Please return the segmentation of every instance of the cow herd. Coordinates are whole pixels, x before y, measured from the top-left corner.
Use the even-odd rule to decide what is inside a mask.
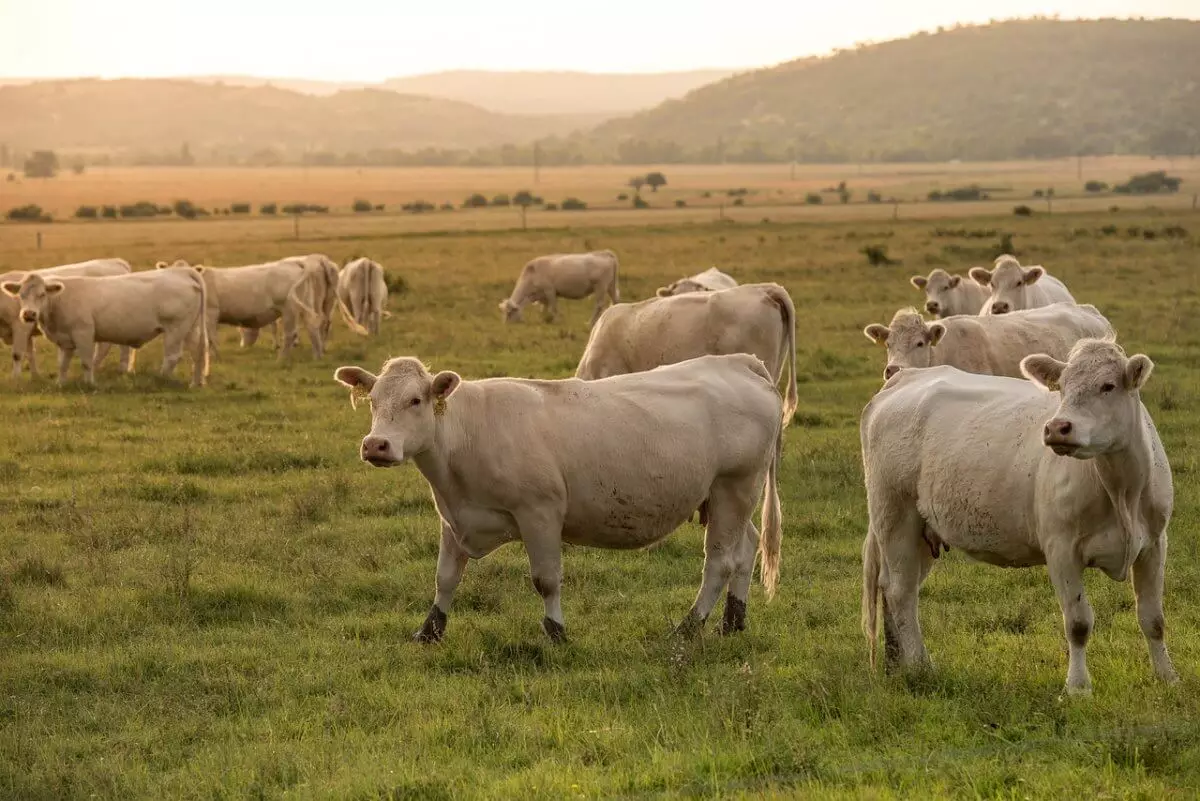
[[[778,480],[785,430],[797,409],[796,310],[788,291],[774,283],[742,284],[714,267],[661,288],[648,300],[620,303],[617,255],[606,251],[543,256],[526,263],[501,310],[504,321],[518,321],[525,306],[539,303],[550,321],[557,317],[559,299],[595,298],[590,334],[573,379],[463,379],[453,371],[430,372],[415,357],[390,358],[378,375],[357,366],[340,367],[334,378],[349,389],[352,405],[368,399],[373,416],[359,456],[376,467],[413,462],[428,482],[441,522],[434,602],[414,639],[427,643],[443,638],[452,598],[468,563],[513,540],[524,544],[550,639],[566,638],[561,602],[562,543],[631,550],[659,542],[695,514],[706,528],[701,586],[678,631],[698,632],[725,592],[721,632],[744,629],[751,578],[757,560],[769,599],[779,577],[782,524]],[[910,307],[863,331],[886,352],[883,385],[862,411],[860,431],[869,524],[863,547],[862,619],[873,665],[881,617],[886,664],[911,670],[929,664],[918,619],[918,591],[936,559],[951,548],[998,567],[1046,565],[1060,604],[1069,651],[1067,692],[1090,689],[1084,651],[1094,622],[1081,576],[1091,566],[1120,581],[1132,576],[1138,618],[1156,674],[1165,681],[1177,678],[1164,644],[1163,574],[1173,497],[1171,469],[1140,393],[1154,367],[1146,355],[1127,356],[1098,308],[1081,304],[1047,270],[1002,255],[990,270],[976,266],[964,277],[940,270],[910,279],[926,296],[927,319]],[[36,371],[31,339],[38,331],[59,347],[59,381],[77,353],[87,378],[112,344],[121,348],[122,369],[132,369],[134,350],[160,334],[164,340],[163,373],[171,373],[185,350],[194,360],[193,384],[204,384],[218,324],[237,326],[247,347],[269,325],[284,356],[306,330],[315,356],[322,356],[336,305],[353,331],[376,335],[386,312],[387,284],[379,264],[360,258],[341,268],[321,254],[244,267],[211,268],[179,262],[136,274],[121,260],[104,260],[0,276],[0,332],[13,343],[14,375],[24,359]],[[761,535],[751,517],[761,502]]]

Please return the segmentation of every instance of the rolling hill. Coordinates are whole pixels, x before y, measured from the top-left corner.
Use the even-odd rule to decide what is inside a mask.
[[[1078,153],[1194,153],[1200,146],[1200,22],[1177,20],[1125,21],[1063,21],[1036,19],[958,28],[840,52],[830,57],[804,59],[731,77],[629,118],[607,122],[593,132],[593,141],[628,162],[787,160],[793,153],[801,161],[909,160],[981,160],[1072,155]]]

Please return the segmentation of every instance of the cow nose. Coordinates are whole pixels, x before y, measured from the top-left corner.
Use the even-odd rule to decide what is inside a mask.
[[[1072,423],[1068,421],[1062,421],[1052,420],[1044,427],[1044,440],[1048,441],[1054,439],[1062,439],[1070,435],[1073,429]]]
[[[997,302],[992,304],[992,314],[1004,314],[1009,312],[1009,304],[1005,302]]]
[[[940,307],[938,303],[930,301],[926,305],[926,310],[931,314],[938,314]]]
[[[361,449],[361,458],[369,461],[374,459],[387,458],[391,457],[390,444],[386,438],[377,436],[366,436],[362,442]]]
[[[32,323],[36,321],[36,312],[30,311],[22,311],[21,315],[21,319],[25,322]]]
[[[885,381],[891,378],[901,370],[900,366],[894,364],[890,364],[885,367],[884,373]]]

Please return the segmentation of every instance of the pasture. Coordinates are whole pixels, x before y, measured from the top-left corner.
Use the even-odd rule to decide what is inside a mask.
[[[162,347],[148,345],[133,378],[116,376],[114,355],[100,369],[98,390],[0,378],[0,412],[6,421],[0,471],[0,796],[15,798],[437,798],[800,795],[824,797],[1179,797],[1200,784],[1200,464],[1200,277],[1200,214],[1150,209],[1012,217],[1008,200],[989,218],[780,221],[759,211],[725,222],[644,214],[631,226],[582,213],[566,227],[420,232],[386,218],[313,221],[295,241],[289,220],[48,225],[41,252],[28,226],[0,226],[0,269],[27,268],[115,254],[144,270],[161,258],[236,265],[295,253],[324,252],[339,262],[367,254],[405,283],[377,340],[360,339],[336,320],[328,357],[317,363],[303,346],[289,365],[276,364],[268,335],[246,351],[226,329],[209,387],[195,392],[152,375]],[[769,605],[755,583],[745,634],[677,642],[667,636],[690,605],[700,578],[702,529],[689,522],[662,546],[634,554],[566,548],[563,601],[571,643],[554,648],[540,630],[541,609],[521,546],[512,544],[466,569],[442,644],[426,648],[409,642],[431,603],[439,526],[425,483],[414,467],[372,470],[356,458],[370,412],[353,408],[331,374],[342,363],[377,369],[389,355],[412,355],[470,378],[500,375],[568,377],[585,346],[591,302],[562,302],[563,321],[503,326],[496,307],[530,256],[603,246],[620,254],[622,299],[641,300],[672,279],[715,264],[743,281],[779,281],[797,303],[800,410],[787,438],[780,484],[785,522],[780,592]],[[1022,263],[1040,263],[1111,318],[1129,352],[1146,352],[1157,364],[1143,397],[1171,458],[1177,488],[1166,581],[1167,642],[1183,681],[1169,688],[1153,681],[1129,588],[1091,571],[1086,582],[1097,620],[1089,650],[1095,696],[1060,700],[1066,662],[1061,617],[1045,569],[996,570],[952,552],[940,559],[922,594],[922,626],[937,672],[921,677],[871,675],[859,626],[860,550],[867,523],[858,442],[858,413],[880,383],[884,356],[860,331],[923,297],[907,283],[909,275],[988,263],[1007,232]],[[896,265],[870,267],[861,249],[884,244]],[[40,339],[43,374],[54,362]]]

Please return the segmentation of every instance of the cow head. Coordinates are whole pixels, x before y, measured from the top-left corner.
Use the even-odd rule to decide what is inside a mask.
[[[342,366],[335,373],[335,380],[351,389],[351,401],[354,406],[359,397],[369,398],[372,412],[371,432],[362,440],[360,451],[361,459],[377,467],[392,467],[429,450],[433,445],[438,418],[444,414],[449,397],[462,382],[455,372],[444,371],[432,376],[416,358],[393,358],[386,363],[379,377],[357,366]]]
[[[925,292],[926,297],[925,310],[932,315],[944,317],[949,315],[954,306],[951,293],[960,286],[962,280],[961,276],[952,275],[939,268],[932,271],[928,277],[920,276],[912,276],[910,280],[913,286]]]
[[[888,359],[884,372],[885,382],[905,367],[929,367],[932,363],[932,349],[939,343],[946,332],[945,326],[938,322],[927,324],[914,309],[902,309],[895,314],[890,325],[873,324],[864,328],[864,334],[875,343],[886,347]]]
[[[56,279],[46,279],[35,273],[29,273],[21,282],[7,281],[0,287],[6,295],[16,298],[20,304],[19,318],[25,323],[35,323],[44,315],[46,307],[52,297],[63,290],[64,284]]]
[[[1027,378],[1048,390],[1060,392],[1060,404],[1054,415],[1043,427],[1043,442],[1057,455],[1086,459],[1123,449],[1131,438],[1139,434],[1142,426],[1140,392],[1153,370],[1153,363],[1147,356],[1139,354],[1127,358],[1120,346],[1111,340],[1086,339],[1076,343],[1065,363],[1043,354],[1031,355],[1022,360],[1021,369]]]
[[[521,319],[521,307],[510,299],[505,299],[498,304],[500,309],[504,315],[504,322],[519,322]]]
[[[981,310],[981,314],[1002,314],[1029,308],[1026,290],[1029,286],[1037,282],[1045,273],[1045,269],[1039,266],[1023,268],[1015,258],[1006,255],[999,257],[991,271],[981,267],[975,267],[970,270],[970,277],[982,286],[990,289],[990,295]]]
[[[665,287],[660,287],[656,292],[657,297],[666,297],[695,292],[703,292],[712,291],[710,287],[704,285],[690,278],[684,278],[676,281]]]

